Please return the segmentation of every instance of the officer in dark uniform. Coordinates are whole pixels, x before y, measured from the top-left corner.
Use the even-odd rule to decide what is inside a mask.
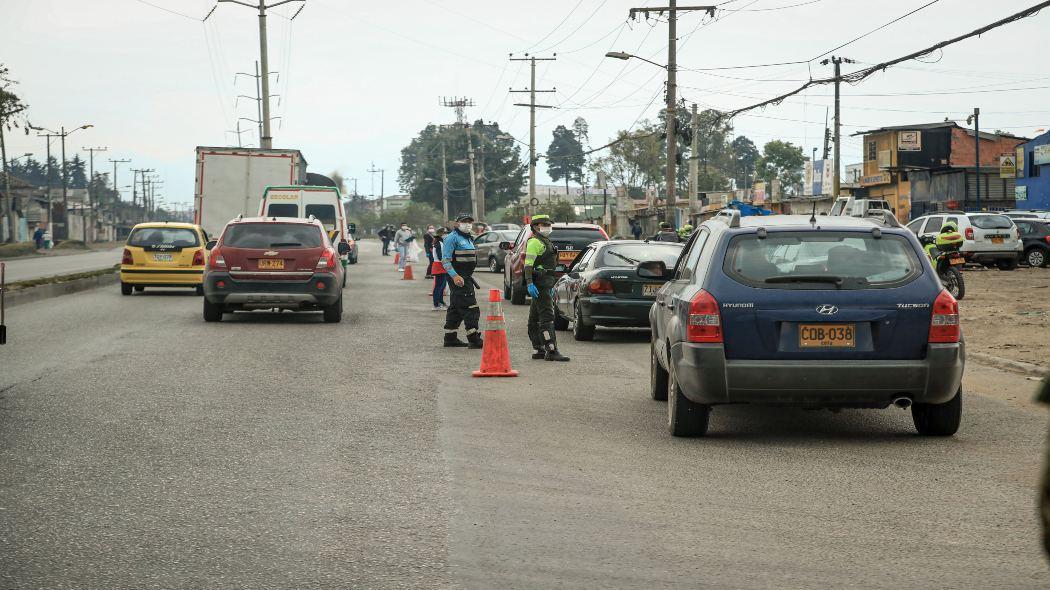
[[[549,361],[570,361],[569,357],[562,355],[557,348],[554,321],[553,287],[556,281],[554,272],[557,264],[557,250],[548,237],[552,230],[552,219],[547,215],[534,215],[530,221],[532,235],[526,244],[526,254],[524,264],[524,274],[528,292],[532,298],[528,322],[528,333],[534,349],[533,359],[545,359]]]
[[[1042,527],[1042,537],[1044,550],[1050,557],[1050,440],[1048,440],[1042,471],[1039,499],[1040,518]],[[1048,372],[1041,381],[1035,400],[1040,403],[1050,405],[1050,372]]]
[[[442,265],[449,277],[450,304],[446,313],[444,347],[468,347],[474,349],[483,348],[483,340],[479,330],[480,310],[476,299],[475,288],[476,284],[472,276],[477,264],[476,250],[471,232],[473,217],[465,214],[458,216],[455,230],[446,237],[442,245]],[[461,322],[466,329],[467,342],[459,341],[457,333]]]

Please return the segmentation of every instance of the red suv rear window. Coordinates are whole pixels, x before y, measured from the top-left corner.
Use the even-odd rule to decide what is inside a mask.
[[[305,224],[277,223],[247,223],[229,226],[222,239],[223,245],[234,248],[262,249],[269,248],[317,248],[322,246],[322,234],[317,226]]]

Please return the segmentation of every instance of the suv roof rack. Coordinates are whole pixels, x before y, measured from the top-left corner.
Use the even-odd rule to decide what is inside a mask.
[[[714,218],[716,220],[726,223],[729,228],[740,228],[740,223],[741,213],[739,210],[731,209],[723,209],[718,212]]]
[[[867,217],[873,217],[882,222],[886,226],[896,228],[903,227],[891,210],[881,209],[873,209],[868,212]]]

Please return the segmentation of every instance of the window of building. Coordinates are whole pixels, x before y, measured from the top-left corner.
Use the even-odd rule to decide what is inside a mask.
[[[1029,151],[1027,160],[1029,165],[1028,177],[1039,177],[1041,170],[1040,171],[1041,166],[1035,164],[1034,159],[1034,151]]]
[[[873,161],[877,160],[878,156],[877,142],[873,140],[868,142],[867,147],[867,156],[866,161]]]

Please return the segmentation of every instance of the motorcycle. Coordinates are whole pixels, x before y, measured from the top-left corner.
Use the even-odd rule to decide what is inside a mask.
[[[957,248],[940,248],[936,246],[935,238],[931,236],[924,236],[921,240],[925,251],[946,290],[957,300],[963,300],[965,293],[965,286],[961,270],[966,261]]]

